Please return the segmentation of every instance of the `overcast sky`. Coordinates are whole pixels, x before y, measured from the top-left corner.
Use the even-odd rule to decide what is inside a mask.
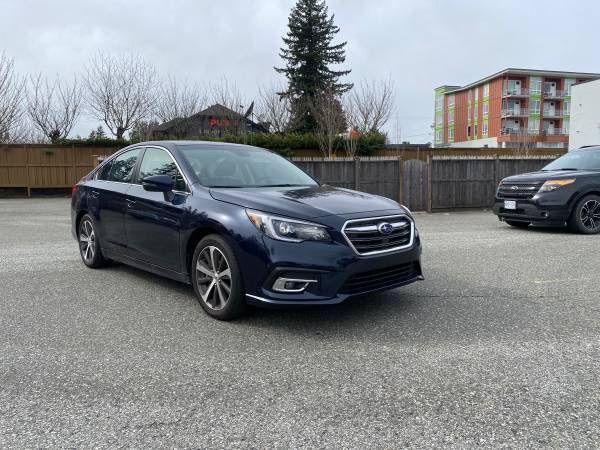
[[[328,0],[329,8],[341,29],[338,40],[348,40],[346,66],[352,69],[349,81],[390,77],[395,81],[397,112],[387,130],[394,141],[400,129],[402,141],[425,142],[431,140],[430,126],[433,116],[433,88],[442,84],[465,84],[507,67],[600,72],[600,3],[596,0],[545,1],[517,0],[490,1],[440,0]],[[82,70],[91,54],[98,50],[118,53],[137,52],[156,64],[161,72],[203,82],[225,76],[234,81],[250,100],[255,97],[258,84],[269,84],[278,78],[272,67],[281,63],[278,52],[293,0],[134,0],[122,1],[100,0],[0,0],[0,48],[15,60],[18,70],[23,73],[38,72],[65,75]],[[73,133],[87,135],[97,122],[85,118]]]

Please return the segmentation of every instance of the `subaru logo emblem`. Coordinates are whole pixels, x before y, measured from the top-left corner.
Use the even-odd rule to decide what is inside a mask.
[[[393,227],[390,223],[384,222],[379,224],[378,224],[377,228],[381,235],[388,235],[392,233],[393,231]]]
[[[517,190],[520,188],[517,186],[512,186],[511,189],[513,190]]]

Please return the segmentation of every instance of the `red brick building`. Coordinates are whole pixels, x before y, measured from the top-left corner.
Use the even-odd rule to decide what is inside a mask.
[[[569,130],[571,86],[577,83],[600,78],[599,73],[584,73],[534,70],[509,68],[465,86],[441,86],[435,89],[434,144],[437,147],[455,146],[460,147],[494,147],[517,148],[550,147],[567,147]]]

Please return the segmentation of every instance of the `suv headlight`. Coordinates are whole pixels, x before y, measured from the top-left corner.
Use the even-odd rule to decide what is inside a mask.
[[[547,180],[542,186],[539,191],[541,193],[546,192],[550,192],[560,188],[561,187],[569,185],[574,183],[577,179],[558,179],[554,180]]]
[[[258,230],[263,232],[268,236],[274,239],[291,242],[300,242],[309,240],[314,241],[330,241],[331,238],[325,227],[313,223],[292,219],[278,217],[252,210],[245,210],[250,220]]]

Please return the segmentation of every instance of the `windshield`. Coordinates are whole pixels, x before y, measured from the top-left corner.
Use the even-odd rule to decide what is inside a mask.
[[[215,188],[267,187],[286,186],[313,186],[318,184],[305,173],[286,159],[269,151],[250,146],[198,145],[180,145],[178,148],[198,177],[202,185]]]
[[[578,150],[576,151],[572,151],[557,159],[543,168],[544,171],[567,170],[600,170],[600,151],[596,150]]]

